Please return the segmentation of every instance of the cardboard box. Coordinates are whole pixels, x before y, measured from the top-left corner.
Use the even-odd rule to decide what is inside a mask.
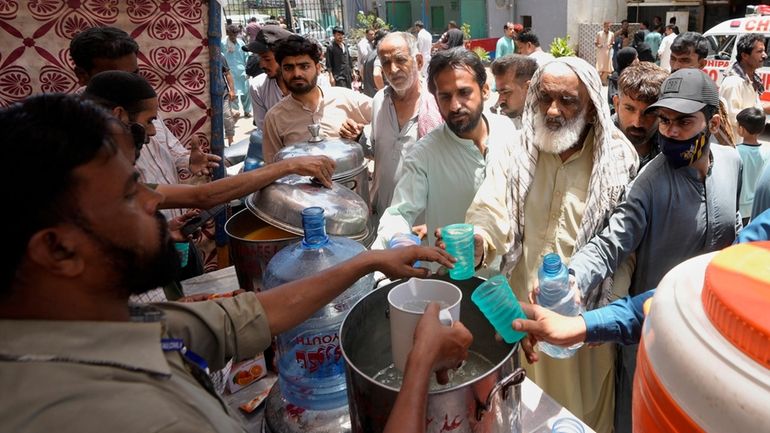
[[[267,371],[264,356],[261,354],[254,358],[234,364],[233,365],[227,383],[229,392],[234,393],[253,383],[266,375]]]

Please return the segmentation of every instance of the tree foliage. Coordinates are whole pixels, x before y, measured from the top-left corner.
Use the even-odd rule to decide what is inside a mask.
[[[562,57],[575,56],[575,51],[570,47],[569,42],[570,38],[568,34],[566,37],[562,38],[558,37],[554,39],[550,46],[550,53],[555,57]]]

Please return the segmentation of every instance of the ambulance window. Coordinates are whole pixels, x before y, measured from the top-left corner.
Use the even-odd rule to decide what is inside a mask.
[[[724,60],[730,60],[735,42],[736,39],[734,35],[721,35],[716,37],[716,41],[718,47],[716,51],[715,59]]]
[[[716,51],[719,45],[715,36],[706,36],[707,40],[709,43],[709,49],[708,58],[713,58],[717,52],[718,51]]]

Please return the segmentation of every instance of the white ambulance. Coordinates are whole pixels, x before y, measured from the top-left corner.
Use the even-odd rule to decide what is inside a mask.
[[[747,17],[732,19],[721,23],[704,33],[711,46],[704,71],[719,85],[723,79],[725,74],[735,61],[737,55],[736,51],[737,41],[744,34],[753,33],[764,34],[766,51],[770,45],[770,5],[765,5],[747,6]],[[765,62],[763,67],[757,70],[766,90],[760,97],[765,101],[770,101],[770,53],[768,58]]]

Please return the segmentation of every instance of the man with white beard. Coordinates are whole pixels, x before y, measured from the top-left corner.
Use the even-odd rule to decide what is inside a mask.
[[[434,98],[420,78],[423,62],[422,54],[418,50],[417,39],[411,34],[404,32],[394,32],[382,39],[377,48],[384,75],[389,85],[377,92],[372,103],[371,143],[374,153],[374,172],[371,190],[372,208],[376,220],[390,204],[396,184],[401,175],[404,156],[413,148],[414,143],[443,122]],[[342,136],[351,138],[357,136],[363,126],[347,120],[343,125]]]
[[[519,299],[525,301],[538,283],[537,272],[546,253],[555,252],[565,260],[603,228],[604,222],[621,199],[628,183],[637,173],[638,157],[633,147],[611,121],[607,99],[602,97],[600,79],[594,67],[577,57],[563,57],[548,63],[533,75],[525,103],[521,130],[512,138],[511,159],[490,162],[486,177],[466,215],[466,222],[474,224],[476,233],[476,264],[483,265],[492,262],[497,254],[504,254],[501,271],[509,276],[511,286]],[[615,349],[611,344],[592,349],[582,348],[571,358],[560,360],[542,357],[540,363],[528,367],[528,375],[551,396],[598,432],[611,432],[613,419]],[[612,294],[612,284],[608,282],[593,298],[583,300],[588,310],[605,304]]]

